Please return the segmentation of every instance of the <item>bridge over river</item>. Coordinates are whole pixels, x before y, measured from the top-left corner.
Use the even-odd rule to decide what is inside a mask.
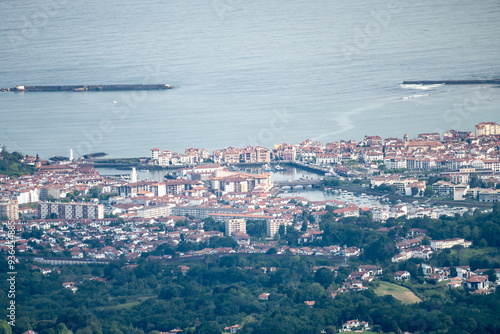
[[[276,187],[281,187],[279,188],[287,187],[294,188],[299,186],[304,188],[308,187],[312,187],[313,188],[321,186],[323,180],[319,179],[304,179],[302,180],[295,180],[275,181],[273,182]]]

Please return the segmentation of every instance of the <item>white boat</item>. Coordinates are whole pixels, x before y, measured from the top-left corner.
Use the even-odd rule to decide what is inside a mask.
[[[265,164],[262,166],[262,170],[267,172],[268,171],[272,171],[272,169],[270,165],[269,164]]]
[[[282,171],[286,169],[284,168],[278,164],[278,166],[277,164],[274,168],[275,171]]]

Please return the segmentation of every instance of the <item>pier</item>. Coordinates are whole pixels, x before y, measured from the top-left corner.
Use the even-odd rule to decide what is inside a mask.
[[[489,80],[432,80],[410,81],[403,81],[403,84],[426,85],[444,84],[445,85],[470,85],[493,84],[500,84],[500,79],[493,79]]]
[[[6,88],[1,91],[28,92],[53,92],[70,91],[75,92],[98,91],[123,91],[146,90],[160,90],[173,89],[174,87],[167,84],[111,84],[109,85],[54,85],[46,86],[42,85],[30,86],[18,85],[12,88]]]

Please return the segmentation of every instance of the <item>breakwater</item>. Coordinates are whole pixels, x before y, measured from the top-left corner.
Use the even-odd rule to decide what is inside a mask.
[[[40,85],[32,86],[18,85],[12,88],[6,88],[1,91],[28,92],[51,92],[72,91],[76,92],[95,91],[121,91],[144,90],[163,90],[175,88],[167,84],[111,84],[109,85],[52,85],[48,86]]]
[[[440,84],[451,85],[466,85],[487,84],[500,84],[500,79],[493,79],[491,80],[431,80],[409,81],[403,81],[403,84],[407,84],[428,85]]]

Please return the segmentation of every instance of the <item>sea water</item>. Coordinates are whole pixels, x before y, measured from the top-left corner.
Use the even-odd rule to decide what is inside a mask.
[[[450,128],[473,130],[474,124],[483,121],[500,121],[500,89],[493,86],[401,85],[404,80],[484,79],[499,78],[500,30],[500,2],[493,0],[474,2],[453,1],[439,2],[427,0],[417,2],[356,0],[347,2],[338,0],[287,0],[246,2],[238,0],[144,1],[50,0],[42,2],[20,0],[2,2],[0,26],[0,88],[13,87],[18,84],[35,85],[138,83],[166,83],[176,86],[174,90],[140,92],[52,92],[0,93],[0,145],[29,154],[39,154],[44,158],[56,155],[68,156],[71,147],[77,156],[94,152],[106,152],[112,157],[147,157],[152,147],[180,152],[189,147],[215,149],[230,146],[262,145],[270,147],[278,143],[298,143],[307,138],[327,142],[349,139],[361,140],[366,134],[400,138],[406,133],[413,137],[422,132],[442,132]]]

